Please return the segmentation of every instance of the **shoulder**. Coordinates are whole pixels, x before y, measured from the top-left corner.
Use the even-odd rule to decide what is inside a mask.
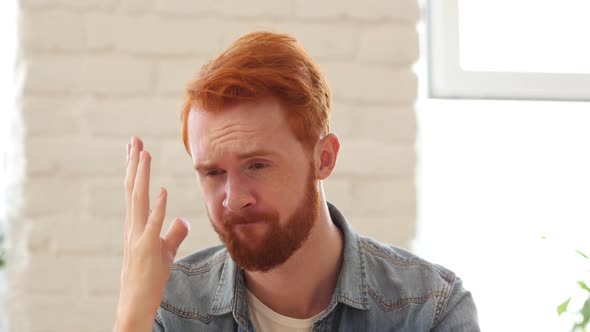
[[[212,319],[211,310],[212,305],[215,299],[216,292],[228,254],[224,246],[220,245],[203,250],[182,258],[173,264],[171,274],[165,289],[161,305],[161,308],[177,316],[184,318],[197,319],[205,322]]]
[[[431,301],[444,303],[449,296],[451,286],[457,278],[453,272],[440,265],[431,263],[406,250],[390,245],[383,244],[367,237],[358,237],[365,258],[367,283],[369,294],[382,308],[390,310],[410,304],[417,304]]]
[[[172,271],[171,280],[175,277],[182,277],[190,275],[198,275],[210,272],[217,266],[222,264],[226,258],[227,254],[226,248],[222,245],[211,247],[194,253],[180,259],[173,264]]]
[[[451,271],[443,266],[429,262],[403,249],[379,243],[368,237],[358,237],[364,257],[368,294],[372,301],[380,310],[381,315],[395,312],[396,316],[411,317],[416,317],[417,324],[428,329],[432,328],[436,331],[479,331],[476,308],[471,293],[463,288],[462,280]]]

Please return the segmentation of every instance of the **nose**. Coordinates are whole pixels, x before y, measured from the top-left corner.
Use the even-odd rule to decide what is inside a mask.
[[[228,175],[225,187],[225,197],[223,201],[223,207],[233,212],[238,213],[244,208],[254,205],[255,201],[255,198],[245,183],[236,176],[230,177]]]

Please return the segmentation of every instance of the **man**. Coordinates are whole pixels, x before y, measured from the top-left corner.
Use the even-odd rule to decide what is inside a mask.
[[[202,69],[195,81],[188,86],[186,103],[181,116],[184,145],[192,159],[211,224],[224,244],[193,254],[173,264],[177,249],[188,233],[188,222],[177,218],[163,238],[159,237],[166,209],[166,191],[162,189],[150,214],[148,193],[151,158],[136,136],[128,146],[126,189],[127,206],[124,262],[115,329],[119,331],[338,331],[479,331],[476,310],[470,293],[463,289],[461,280],[445,268],[431,264],[403,250],[356,235],[338,209],[326,201],[321,181],[329,177],[335,167],[340,145],[338,138],[328,130],[332,94],[318,67],[293,38],[285,35],[261,32],[243,36]]]

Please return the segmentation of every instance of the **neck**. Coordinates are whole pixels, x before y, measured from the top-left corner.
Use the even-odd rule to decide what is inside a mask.
[[[309,318],[321,312],[328,306],[337,283],[343,256],[343,236],[340,230],[331,220],[325,200],[323,198],[318,218],[305,243],[284,263],[266,272],[250,271],[245,271],[245,277],[248,290],[267,306],[277,313],[294,318]]]

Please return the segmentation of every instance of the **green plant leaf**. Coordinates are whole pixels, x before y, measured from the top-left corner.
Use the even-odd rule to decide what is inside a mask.
[[[576,250],[577,253],[586,259],[590,259],[590,257],[586,254],[578,250]]]
[[[580,280],[580,281],[577,282],[580,287],[581,288],[589,292],[590,292],[590,287],[588,287],[588,286],[585,282]]]
[[[5,259],[4,261],[5,253],[6,253],[3,247],[4,236],[2,232],[2,229],[0,229],[0,270],[5,264]]]
[[[571,297],[568,298],[568,299],[559,305],[557,307],[557,312],[560,317],[565,311],[566,313],[568,306],[571,299]]]
[[[583,318],[581,322],[579,322],[579,324],[585,331],[586,325],[587,327],[589,320],[590,322],[590,297],[588,297],[584,303],[584,304],[580,312],[581,313]]]

